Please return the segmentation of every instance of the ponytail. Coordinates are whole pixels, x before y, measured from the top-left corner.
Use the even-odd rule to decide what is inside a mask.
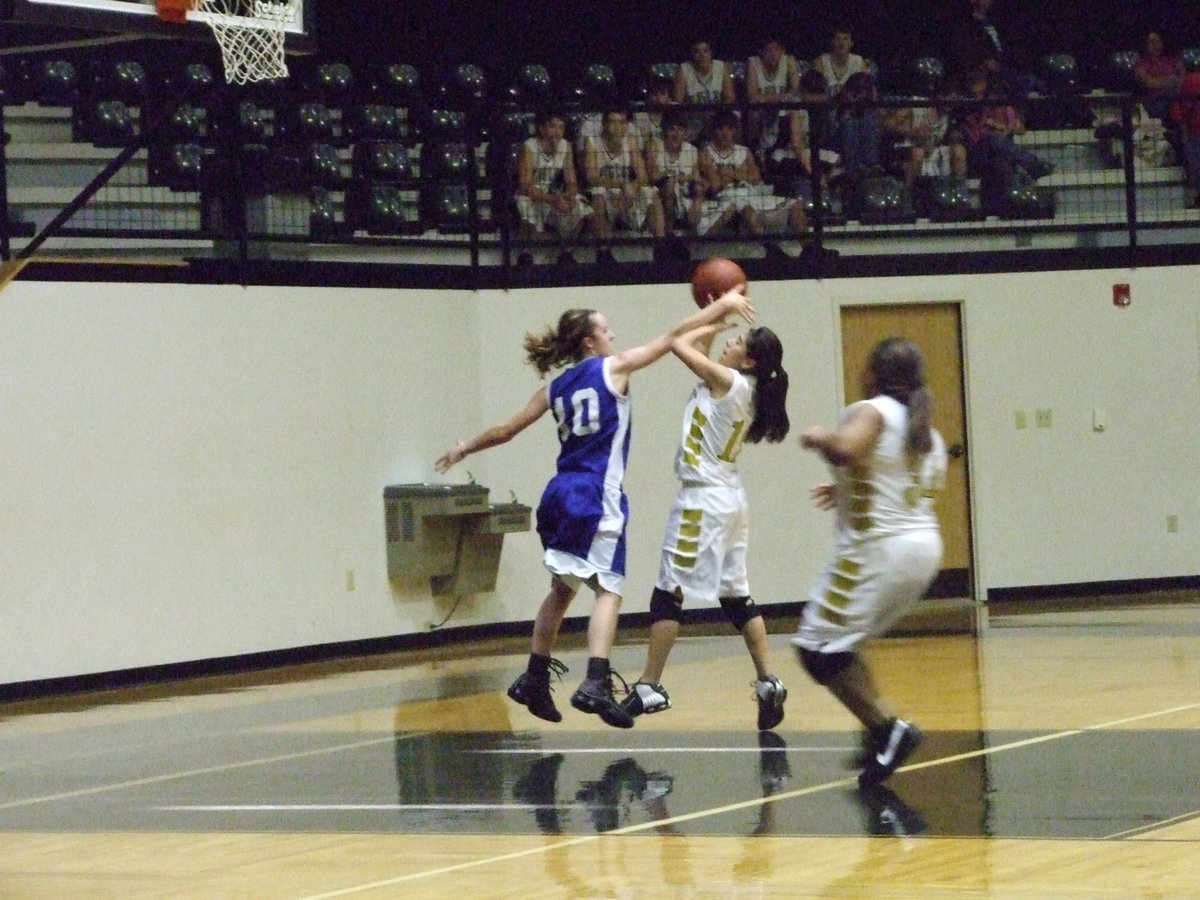
[[[923,385],[910,391],[907,398],[908,418],[906,437],[906,452],[911,456],[922,456],[932,450],[931,416],[932,398],[927,388]]]
[[[933,446],[931,429],[932,397],[924,382],[922,357],[918,348],[910,341],[899,338],[888,338],[878,344],[871,353],[868,366],[877,391],[891,397],[906,406],[909,414],[905,442],[905,450],[910,459],[917,458],[929,452]]]
[[[592,318],[596,311],[589,309],[571,309],[562,314],[556,327],[550,328],[540,334],[526,333],[523,344],[527,360],[544,377],[551,369],[570,363],[578,363],[584,356],[583,340],[591,335],[594,327]]]
[[[754,377],[754,417],[745,439],[749,444],[765,440],[773,443],[783,441],[789,430],[790,424],[786,408],[786,398],[789,384],[787,372],[782,366],[782,345],[777,336],[769,328],[759,327],[750,330],[747,336],[747,358],[755,360],[755,367],[749,371]]]

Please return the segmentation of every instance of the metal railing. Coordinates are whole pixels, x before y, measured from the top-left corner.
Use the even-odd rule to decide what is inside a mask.
[[[92,257],[112,246],[173,255],[251,259],[267,256],[508,267],[557,257],[557,244],[521,228],[514,204],[513,148],[531,132],[530,112],[513,107],[464,113],[448,124],[413,112],[390,129],[363,122],[363,112],[295,101],[247,109],[246,97],[220,85],[204,97],[132,111],[126,130],[107,132],[96,108],[19,104],[0,110],[7,137],[0,160],[0,256],[26,258],[45,247],[86,248]],[[652,260],[659,251],[705,255],[706,245],[735,243],[750,255],[770,246],[790,255],[978,251],[980,247],[1020,249],[1039,235],[1059,246],[1104,246],[1133,249],[1163,231],[1175,239],[1200,225],[1171,136],[1138,121],[1136,99],[1126,94],[1093,93],[1066,98],[1030,97],[1020,103],[1029,130],[1006,140],[1014,157],[1033,154],[1048,166],[1032,174],[1015,165],[940,172],[906,178],[905,136],[887,135],[875,162],[850,172],[834,162],[799,181],[774,180],[757,189],[775,209],[805,203],[808,230],[801,235],[771,224],[762,235],[733,230],[702,234],[686,228],[669,229],[666,242],[641,231],[620,231],[605,243],[629,260]],[[985,104],[957,99],[889,98],[865,105],[858,113],[887,121],[897,110],[942,107],[958,128]],[[786,102],[775,106],[741,104],[738,115],[805,111],[815,124],[829,107]],[[835,124],[810,132],[813,158],[840,152]],[[204,110],[201,126],[191,135],[179,126],[181,108]],[[586,233],[575,243],[584,261],[600,243]],[[573,122],[596,110],[576,108],[566,113]],[[1004,170],[1012,176],[1006,184],[994,183]]]

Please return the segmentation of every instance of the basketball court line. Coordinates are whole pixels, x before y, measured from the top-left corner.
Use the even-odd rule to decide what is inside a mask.
[[[260,757],[242,761],[186,770],[40,796],[0,802],[0,811],[95,795],[203,775],[207,775],[304,758],[430,736],[435,732],[422,731],[398,735],[394,734],[307,750]],[[1186,711],[1200,709],[1200,702],[1170,708],[1062,731],[904,766],[897,771],[915,771],[1065,738],[1091,731],[1097,731]],[[850,777],[738,803],[604,832],[608,835],[630,833],[798,797],[853,784],[854,778]],[[404,880],[431,875],[450,870],[431,870],[430,872],[404,876]],[[485,864],[488,860],[463,863],[460,867]],[[337,893],[318,897],[343,896]],[[648,752],[656,748],[639,748]],[[573,749],[562,752],[581,752]],[[556,752],[543,748],[542,752]],[[622,748],[621,753],[631,748]]]
[[[306,758],[347,750],[352,750],[385,743],[395,743],[401,736],[404,740],[428,736],[431,732],[413,732],[399,736],[394,734],[365,740],[247,760],[153,776],[105,785],[101,785],[37,797],[25,798],[0,803],[0,811],[100,794],[203,775],[208,775],[290,760]]]
[[[492,856],[457,864],[349,887],[330,892],[301,897],[296,900],[327,900],[494,864],[575,846],[606,837],[619,836],[660,829],[681,823],[737,811],[856,785],[856,776],[846,778],[712,808],[618,828],[592,835],[585,835],[520,851]],[[1130,723],[1200,708],[1200,702],[1067,730],[900,767],[897,772],[915,771],[1071,737],[1088,732],[1103,730]]]
[[[1173,817],[1107,836],[1105,839],[1123,839],[1143,836],[1158,830],[1193,820],[1200,816],[1200,808],[1189,812],[1180,814]]]
[[[751,747],[642,746],[636,747],[616,747],[558,748],[554,747],[522,748],[473,749],[467,752],[478,755],[526,755],[541,756],[554,753],[567,755],[610,754],[635,754],[639,755],[661,753],[699,754],[708,753],[743,753],[760,755],[765,749],[757,746]],[[841,754],[858,749],[858,743],[841,746],[813,746],[789,744],[785,747],[766,752],[811,753],[834,753]]]
[[[190,812],[344,812],[365,811],[369,812],[422,811],[443,811],[486,812],[498,810],[517,811],[526,811],[533,807],[528,803],[479,803],[365,804],[214,804],[208,805],[198,804],[154,806],[149,808],[157,811]],[[576,803],[557,808],[586,808],[586,804]]]

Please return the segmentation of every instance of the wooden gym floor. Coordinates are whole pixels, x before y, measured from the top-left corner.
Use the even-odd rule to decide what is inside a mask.
[[[1028,601],[978,612],[978,628],[902,635],[877,642],[868,654],[885,694],[926,732],[926,741],[883,791],[863,797],[844,764],[857,742],[856,723],[800,671],[786,640],[791,621],[772,622],[774,666],[790,690],[786,719],[773,735],[755,731],[750,662],[737,635],[694,631],[677,644],[665,676],[675,707],[620,732],[568,707],[585,661],[578,637],[564,638],[560,655],[572,669],[556,693],[565,721],[550,726],[507,700],[504,689],[525,664],[526,642],[505,640],[132,690],[0,705],[0,898],[154,898],[615,897],[987,898],[993,900],[1200,898],[1200,597],[1146,596],[1072,607]],[[616,647],[613,664],[632,681],[644,660],[643,634],[629,633]]]

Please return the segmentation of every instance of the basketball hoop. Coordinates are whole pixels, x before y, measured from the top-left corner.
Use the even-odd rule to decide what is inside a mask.
[[[188,13],[199,13],[194,18],[207,24],[213,32],[220,47],[227,83],[238,84],[285,78],[288,74],[284,50],[285,29],[294,19],[300,0],[156,0],[160,18],[171,20],[179,7],[186,7]]]

